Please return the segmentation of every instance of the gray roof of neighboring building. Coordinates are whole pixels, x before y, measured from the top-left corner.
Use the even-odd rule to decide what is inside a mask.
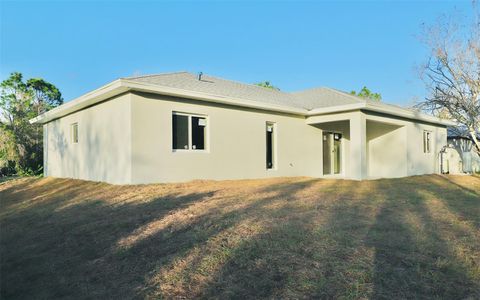
[[[447,128],[447,137],[450,138],[457,138],[472,139],[468,131],[465,127],[459,126],[452,126]],[[478,131],[477,134],[477,138],[480,139],[480,131]]]
[[[202,92],[221,96],[241,98],[243,99],[273,104],[283,105],[310,110],[315,108],[319,108],[359,103],[363,103],[367,100],[332,89],[323,87],[311,89],[299,92],[289,93],[262,87],[252,84],[247,84],[215,77],[203,74],[199,81],[197,75],[186,72],[178,72],[176,73],[170,73],[123,78],[133,81],[158,85],[198,92]]]

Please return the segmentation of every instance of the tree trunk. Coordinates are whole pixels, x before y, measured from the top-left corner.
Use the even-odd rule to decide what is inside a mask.
[[[472,139],[474,143],[476,148],[476,152],[480,155],[480,142],[477,138],[477,135],[475,130],[470,130],[469,132]]]

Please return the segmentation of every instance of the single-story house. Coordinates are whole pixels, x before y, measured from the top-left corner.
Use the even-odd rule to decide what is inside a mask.
[[[447,131],[447,146],[443,155],[442,169],[443,173],[458,174],[469,174],[477,172],[480,172],[480,155],[475,150],[475,146],[473,141],[469,135],[454,127],[449,127]],[[477,137],[480,141],[480,136]]]
[[[132,184],[187,181],[197,179],[237,179],[285,176],[301,176],[364,179],[399,177],[440,172],[440,151],[447,143],[447,127],[450,122],[415,111],[376,101],[370,101],[334,89],[321,87],[290,93],[199,74],[180,72],[164,74],[121,78],[36,117],[30,122],[44,125],[44,176],[73,178],[121,184]]]

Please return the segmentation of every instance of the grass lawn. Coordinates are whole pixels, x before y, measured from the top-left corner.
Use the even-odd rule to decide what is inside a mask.
[[[232,181],[198,181],[186,183],[131,186],[119,186],[68,179],[32,178],[17,179],[0,183],[0,280],[1,299],[52,298],[275,298],[411,298],[480,299],[480,176],[431,176],[358,182],[342,180],[323,180],[307,178],[290,178]]]

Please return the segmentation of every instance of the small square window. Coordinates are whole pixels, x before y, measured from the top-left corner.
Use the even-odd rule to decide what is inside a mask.
[[[71,124],[71,139],[72,143],[78,143],[78,123],[75,123]]]

